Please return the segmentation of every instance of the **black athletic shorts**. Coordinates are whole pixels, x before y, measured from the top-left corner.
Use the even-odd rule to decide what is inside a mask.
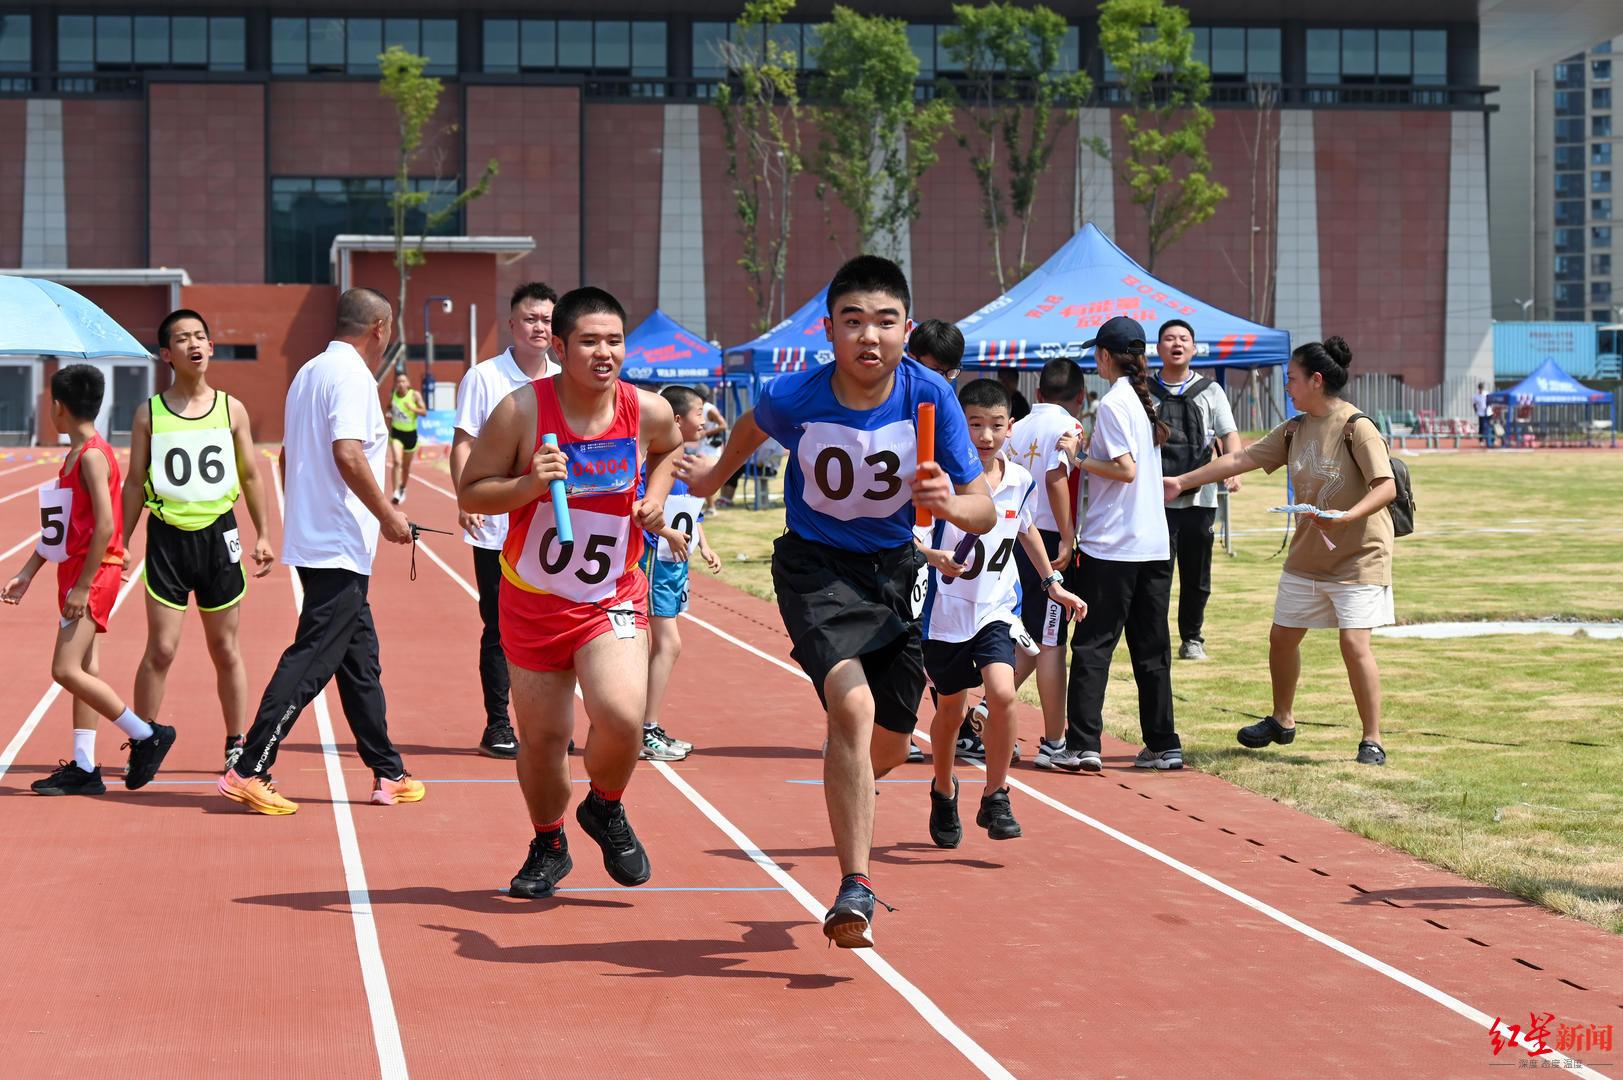
[[[1050,599],[1041,587],[1041,577],[1022,546],[1017,544],[1014,549],[1021,594],[1021,620],[1033,640],[1039,645],[1064,647],[1067,640],[1067,614],[1061,606]],[[1049,559],[1057,557],[1059,544],[1059,532],[1051,530],[1039,530]],[[1079,561],[1073,548],[1072,560],[1063,573],[1063,582],[1067,588],[1076,591],[1076,574]]]
[[[149,514],[147,520],[145,581],[148,594],[167,606],[182,610],[187,608],[190,595],[195,594],[197,605],[201,611],[223,610],[239,602],[246,593],[247,583],[239,535],[233,512],[229,511],[201,530],[189,531],[176,528]]]
[[[391,427],[390,432],[390,439],[400,444],[404,451],[414,451],[418,441],[418,434],[417,430],[407,431],[398,430]]]
[[[928,640],[923,641],[923,658],[925,669],[934,688],[942,695],[957,694],[983,685],[982,669],[990,664],[1001,663],[1014,667],[1015,650],[1010,627],[1006,622],[999,621],[983,626],[970,640],[955,642]]]
[[[811,680],[826,709],[824,682],[839,662],[859,657],[875,702],[875,722],[890,731],[912,733],[925,683],[919,622],[913,617],[911,591],[922,557],[912,543],[873,553],[856,553],[830,547],[787,533],[775,540],[772,573],[780,615],[793,644],[792,655]]]

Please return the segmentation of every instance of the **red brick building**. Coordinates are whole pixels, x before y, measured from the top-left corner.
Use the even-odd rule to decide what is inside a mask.
[[[295,368],[324,345],[338,289],[331,253],[334,236],[385,232],[396,141],[391,105],[378,94],[375,55],[389,41],[421,51],[447,83],[417,184],[455,186],[495,158],[501,170],[489,195],[470,204],[452,232],[508,245],[496,253],[434,253],[415,277],[405,316],[409,342],[422,343],[422,298],[451,296],[453,315],[432,315],[440,381],[454,383],[463,362],[501,347],[506,293],[520,280],[600,284],[622,297],[635,321],[657,306],[727,346],[752,335],[718,112],[708,100],[736,4],[700,0],[680,12],[640,2],[602,8],[566,0],[540,11],[503,1],[474,7],[425,2],[402,18],[374,0],[358,0],[323,13],[276,1],[253,10],[205,1],[151,9],[84,3],[10,7],[0,0],[0,138],[25,152],[0,157],[0,266],[41,273],[166,268],[184,271],[184,283],[82,285],[144,342],[172,302],[202,310],[220,348],[219,381],[252,406],[260,439],[280,438],[280,395]],[[1213,165],[1231,194],[1216,216],[1162,253],[1155,272],[1202,299],[1285,326],[1298,339],[1342,331],[1355,341],[1361,366],[1430,386],[1483,365],[1488,323],[1485,120],[1476,0],[1414,5],[1372,0],[1353,9],[1319,0],[1189,0],[1200,53],[1214,71]],[[1089,219],[1142,258],[1143,216],[1085,140],[1122,141],[1097,40],[1094,2],[1061,6],[1073,25],[1063,63],[1090,69],[1100,87],[1095,104],[1064,126],[1039,193],[1029,259],[1038,263]],[[975,184],[964,153],[949,136],[923,184],[921,216],[904,239],[920,316],[963,317],[997,294]],[[841,212],[826,215],[809,174],[799,182],[788,288],[790,308],[819,287],[854,242]],[[952,17],[946,0],[902,0],[884,10],[907,19],[929,83],[950,67],[935,35]],[[351,279],[396,294],[387,254],[357,253]],[[801,6],[783,39],[801,52],[830,4]],[[1257,86],[1277,87],[1279,108],[1257,110]]]

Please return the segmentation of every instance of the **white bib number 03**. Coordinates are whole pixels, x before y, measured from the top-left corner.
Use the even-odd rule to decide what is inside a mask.
[[[698,523],[703,511],[704,500],[698,497],[683,494],[668,496],[664,505],[664,514],[667,526],[685,535],[689,543],[690,555],[696,539]],[[679,561],[671,549],[667,538],[659,536],[656,558],[660,561],[672,562]]]
[[[911,499],[910,483],[916,470],[916,433],[911,422],[898,421],[873,430],[861,430],[823,421],[806,424],[797,449],[797,462],[804,478],[803,498],[808,507],[842,521],[890,517]]]
[[[559,543],[549,504],[538,507],[532,520],[526,544],[515,570],[525,583],[539,590],[577,602],[598,602],[612,596],[619,579],[625,570],[630,522],[628,517],[607,515],[571,507],[570,514],[575,541],[567,545]]]
[[[40,486],[38,493],[40,512],[40,535],[35,551],[48,562],[61,563],[67,559],[66,543],[74,493],[72,487],[60,487],[58,480]]]
[[[176,502],[194,503],[211,501],[228,495],[237,485],[237,464],[230,430],[226,428],[207,428],[158,433],[152,436],[150,476],[154,491],[158,496]]]

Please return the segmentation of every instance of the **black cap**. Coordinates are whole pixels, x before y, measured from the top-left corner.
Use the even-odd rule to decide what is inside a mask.
[[[1142,326],[1136,321],[1125,316],[1116,316],[1106,321],[1098,330],[1094,338],[1083,343],[1083,348],[1088,349],[1100,346],[1112,352],[1135,353],[1144,354],[1146,346],[1146,338]]]

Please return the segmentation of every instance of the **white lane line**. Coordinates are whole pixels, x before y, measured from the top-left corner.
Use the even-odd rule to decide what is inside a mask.
[[[1495,1018],[1411,975],[1297,919],[1149,845],[1055,799],[1010,775],[1009,784],[1027,795],[1125,845],[1384,976],[1486,1029],[1491,1030]],[[799,668],[769,654],[688,612],[683,617],[742,649],[806,681],[811,681]],[[1606,1076],[1552,1050],[1547,1059],[1578,1075],[1594,1080],[1607,1080]],[[1523,1034],[1514,1040],[1530,1051],[1541,1048]],[[927,733],[914,732],[917,738],[930,742]],[[970,762],[983,771],[985,764]]]
[[[471,585],[425,542],[419,538],[416,542],[417,548],[425,554],[437,565],[477,603],[478,595],[476,588]]]
[[[19,490],[6,495],[0,498],[0,504],[4,504],[27,495],[35,493],[41,485],[35,484],[23,488]]]
[[[327,703],[325,687],[312,702],[319,735],[346,882],[359,961],[361,967],[382,1080],[404,1080],[408,1075],[397,1017],[394,1008],[351,809]],[[271,466],[279,514],[285,527],[285,506],[280,471]],[[296,611],[302,612],[303,591],[295,568],[288,568]]]
[[[0,472],[0,477],[11,475],[20,472],[35,468],[43,464],[59,464],[55,462],[48,462],[44,459],[40,459],[32,462],[1,471]]]
[[[0,779],[4,778],[25,744],[62,691],[61,685],[53,681],[31,711],[20,729],[0,754]],[[128,580],[122,585],[108,616],[109,624],[133,589],[142,582],[143,559],[133,569]],[[0,557],[12,554],[23,545],[19,545]],[[34,538],[30,537],[25,543],[32,543]],[[54,580],[49,587],[54,590],[55,586]]]
[[[901,974],[874,949],[851,951],[906,1000],[931,1027],[964,1055],[984,1076],[1005,1080],[1013,1080],[1013,1075],[948,1017],[940,1007]],[[753,862],[786,891],[811,915],[821,923],[826,910],[811,894],[675,771],[662,762],[652,762],[654,768],[701,812]],[[428,555],[476,602],[478,591],[429,550]],[[582,696],[578,684],[574,690],[578,699]],[[419,541],[419,548],[427,548]]]
[[[414,472],[410,478],[442,494],[451,499],[455,503],[456,497],[454,492],[449,489],[427,480]]]
[[[0,553],[0,563],[18,553],[27,547],[34,545],[40,536],[39,532],[35,531],[27,537],[2,553]],[[132,574],[132,580],[136,576]]]

